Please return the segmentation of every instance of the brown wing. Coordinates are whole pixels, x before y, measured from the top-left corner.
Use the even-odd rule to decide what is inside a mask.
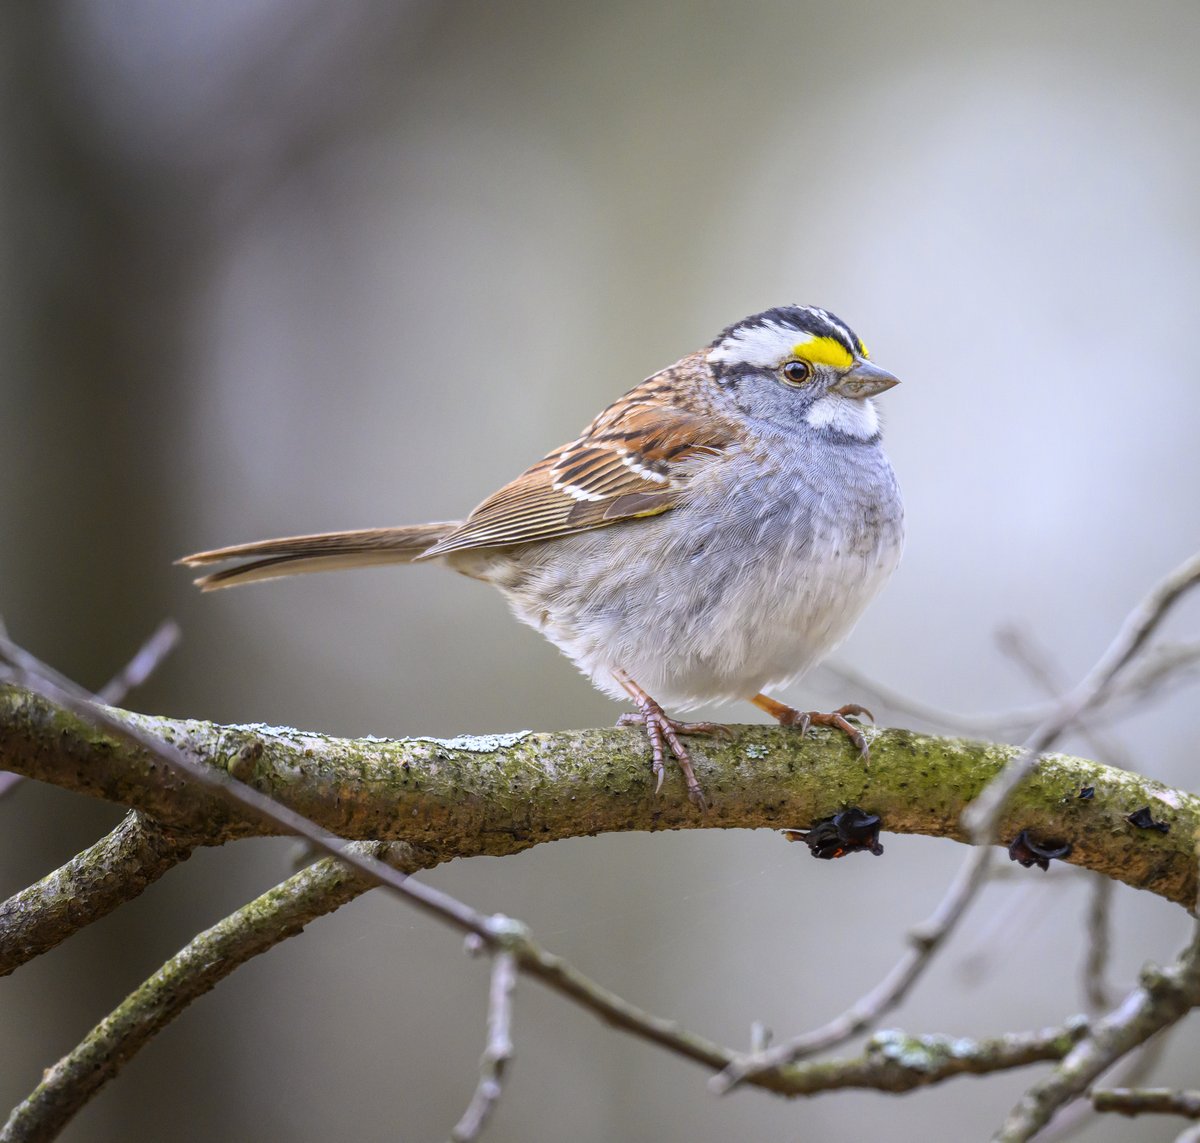
[[[459,550],[538,541],[600,527],[632,518],[656,515],[674,507],[695,470],[723,452],[736,438],[732,424],[714,410],[706,397],[707,368],[696,354],[644,382],[599,415],[576,441],[559,448],[480,504],[462,524],[419,558],[433,558]]]

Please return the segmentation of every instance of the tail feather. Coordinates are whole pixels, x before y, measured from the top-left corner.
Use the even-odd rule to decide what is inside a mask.
[[[411,562],[459,526],[459,522],[440,522],[420,525],[287,537],[205,551],[183,557],[178,563],[192,567],[232,561],[244,561],[199,577],[195,582],[205,591],[297,574],[387,564]]]

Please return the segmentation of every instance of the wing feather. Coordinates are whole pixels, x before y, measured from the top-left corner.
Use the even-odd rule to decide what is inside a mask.
[[[696,354],[643,383],[598,416],[577,440],[560,447],[481,503],[459,527],[444,537],[420,558],[434,558],[461,550],[539,541],[668,511],[676,505],[694,474],[732,446],[738,437],[732,423],[714,408],[695,372],[708,369]]]

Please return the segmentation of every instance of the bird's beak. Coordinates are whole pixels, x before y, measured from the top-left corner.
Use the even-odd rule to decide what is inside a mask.
[[[877,395],[900,383],[898,378],[889,372],[867,361],[860,361],[848,372],[830,386],[830,391],[849,398],[861,400]]]

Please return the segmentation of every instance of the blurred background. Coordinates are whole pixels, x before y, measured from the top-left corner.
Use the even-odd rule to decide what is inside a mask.
[[[0,233],[0,611],[17,641],[87,685],[100,686],[166,615],[182,624],[183,644],[129,705],[158,713],[398,736],[610,725],[620,713],[485,587],[430,568],[373,570],[201,597],[171,560],[188,551],[272,535],[458,517],[636,383],[747,314],[785,302],[819,303],[846,318],[904,385],[882,399],[890,452],[905,492],[910,534],[904,563],[837,660],[929,704],[955,711],[999,711],[1043,697],[996,645],[995,630],[1014,621],[1037,636],[1073,680],[1102,652],[1128,608],[1200,538],[1196,302],[1200,280],[1199,7],[1184,2],[868,3],[615,4],[234,0],[194,4],[87,1],[8,6],[0,18]],[[887,836],[885,857],[817,864],[769,831],[597,837],[443,867],[426,877],[477,906],[524,917],[547,944],[605,984],[722,1042],[745,1043],[756,1018],[787,1036],[835,1015],[890,966],[965,854],[951,842]],[[430,1140],[444,1138],[470,1098],[483,1039],[487,966],[461,957],[457,938],[390,901],[368,896],[239,971],[154,1041],[68,1130],[65,1139]],[[853,1092],[790,1103],[755,1092],[709,1097],[701,1070],[613,1032],[529,982],[518,989],[515,1068],[488,1140],[986,1139],[1034,1073],[954,1083],[901,1100]],[[191,936],[291,872],[291,843],[258,841],[198,854],[135,902],[0,984],[0,1107],[9,1108],[108,1011]],[[970,1036],[1047,1025],[1078,1008],[1087,884],[1069,869],[1014,870],[987,891],[931,976],[887,1024]],[[27,782],[0,804],[0,898],[56,867],[119,820],[117,810]],[[1196,692],[1144,711],[1120,731],[1141,770],[1176,786],[1195,784]],[[1144,960],[1172,958],[1188,929],[1183,911],[1124,888],[1117,890],[1114,977],[1125,988]],[[1179,1124],[1152,1119],[1090,1124],[1085,1139],[1170,1139]],[[804,707],[864,698],[822,671],[781,698]],[[1194,1086],[1195,1029],[1183,1029],[1153,1080]],[[1181,637],[1200,619],[1194,604],[1171,627]]]

